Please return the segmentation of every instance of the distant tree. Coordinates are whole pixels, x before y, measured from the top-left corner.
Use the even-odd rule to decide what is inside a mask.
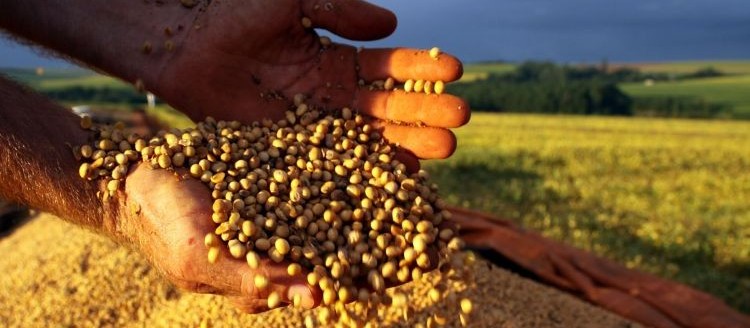
[[[524,62],[515,71],[503,74],[490,74],[487,78],[451,86],[449,90],[468,100],[472,107],[480,110],[499,111],[609,115],[630,115],[631,99],[620,90],[612,79],[595,67],[578,67],[562,66],[549,62]]]
[[[690,79],[703,78],[718,77],[726,75],[721,71],[711,66],[705,67],[696,71],[695,72],[683,75],[679,78],[684,79]]]
[[[606,74],[608,73],[610,68],[608,59],[606,57],[604,58],[603,58],[600,64],[599,70],[603,73]]]
[[[62,88],[43,91],[44,94],[51,98],[59,101],[74,102],[85,102],[98,103],[119,104],[142,105],[146,102],[145,95],[139,94],[135,90],[126,88],[94,87],[73,86]]]
[[[648,97],[637,97],[633,99],[633,108],[634,114],[640,116],[663,117],[709,118],[730,118],[732,115],[731,107],[724,104],[710,102],[700,98],[675,96],[650,96]]]

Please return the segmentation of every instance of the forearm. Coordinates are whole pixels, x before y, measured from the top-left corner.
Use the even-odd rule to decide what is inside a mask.
[[[116,234],[116,221],[118,205],[114,201],[104,202],[97,197],[98,188],[95,182],[86,181],[78,177],[78,163],[74,157],[71,145],[81,145],[87,142],[89,133],[79,127],[79,118],[70,111],[59,106],[31,91],[0,77],[0,196],[4,198],[22,203],[41,210],[50,212],[71,222],[100,231]]]
[[[164,65],[174,53],[180,51],[179,45],[193,27],[192,23],[198,8],[189,9],[181,5],[179,1],[144,1],[122,0],[0,0],[0,27],[14,35],[18,36],[80,62],[132,83],[141,80],[146,88],[157,85],[158,76]]]

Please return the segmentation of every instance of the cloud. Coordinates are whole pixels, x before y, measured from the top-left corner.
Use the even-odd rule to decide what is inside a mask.
[[[376,0],[372,2],[395,11],[399,18],[399,28],[393,36],[387,40],[364,45],[369,46],[405,46],[425,48],[436,46],[453,53],[466,61],[503,59],[520,60],[531,58],[542,58],[560,61],[592,61],[607,57],[612,60],[650,60],[747,58],[750,51],[750,1],[746,0],[407,0]],[[41,58],[29,50],[0,41],[0,66],[34,66],[60,62]]]

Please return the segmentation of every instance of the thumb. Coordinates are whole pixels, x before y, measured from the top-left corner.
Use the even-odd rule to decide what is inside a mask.
[[[217,262],[207,267],[207,276],[215,285],[219,285],[223,282],[231,282],[225,288],[230,287],[225,292],[236,307],[245,312],[256,313],[269,310],[267,299],[271,293],[275,293],[279,298],[280,304],[291,304],[295,297],[299,297],[299,304],[302,308],[309,309],[316,307],[320,302],[322,294],[318,288],[307,284],[305,271],[290,277],[287,271],[288,262],[276,263],[267,258],[262,258],[258,269],[251,269],[244,260],[234,259],[227,251],[223,251]]]
[[[302,5],[303,14],[312,21],[313,27],[325,29],[337,35],[351,40],[368,41],[380,39],[388,36],[393,33],[397,25],[396,16],[388,10],[361,0],[303,0]]]

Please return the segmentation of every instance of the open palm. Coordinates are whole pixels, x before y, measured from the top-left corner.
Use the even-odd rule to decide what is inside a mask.
[[[198,180],[188,178],[182,179],[175,172],[151,169],[145,164],[136,165],[126,181],[125,198],[129,209],[128,213],[121,213],[120,226],[123,234],[171,281],[179,287],[188,291],[226,295],[240,310],[250,313],[256,313],[268,310],[266,297],[274,290],[281,296],[282,302],[289,303],[295,294],[300,294],[304,308],[312,308],[320,302],[320,291],[307,285],[303,274],[291,278],[287,273],[285,263],[277,264],[265,258],[257,270],[251,269],[244,259],[234,259],[224,247],[216,263],[208,263],[206,248],[203,243],[204,236],[215,228],[211,219],[211,200],[208,188]],[[271,285],[262,291],[254,286],[253,279],[256,274],[261,274],[269,278]]]
[[[373,124],[381,128],[385,137],[421,158],[445,158],[455,150],[455,136],[447,129],[465,124],[469,118],[469,107],[459,98],[449,95],[381,91],[360,87],[359,80],[367,83],[392,77],[400,83],[410,79],[453,81],[462,74],[461,62],[451,56],[442,53],[435,61],[425,50],[405,49],[366,49],[359,51],[351,46],[339,44],[324,46],[313,28],[326,29],[345,38],[356,40],[375,40],[389,35],[396,28],[396,18],[391,12],[359,0],[285,0],[259,1],[215,1],[201,8],[196,7],[197,17],[183,44],[177,47],[175,56],[162,73],[156,90],[161,97],[196,120],[201,120],[206,116],[250,122],[266,117],[281,119],[294,94],[307,94],[309,103],[329,108],[350,107],[377,119]],[[303,26],[302,17],[310,18],[313,29]]]

